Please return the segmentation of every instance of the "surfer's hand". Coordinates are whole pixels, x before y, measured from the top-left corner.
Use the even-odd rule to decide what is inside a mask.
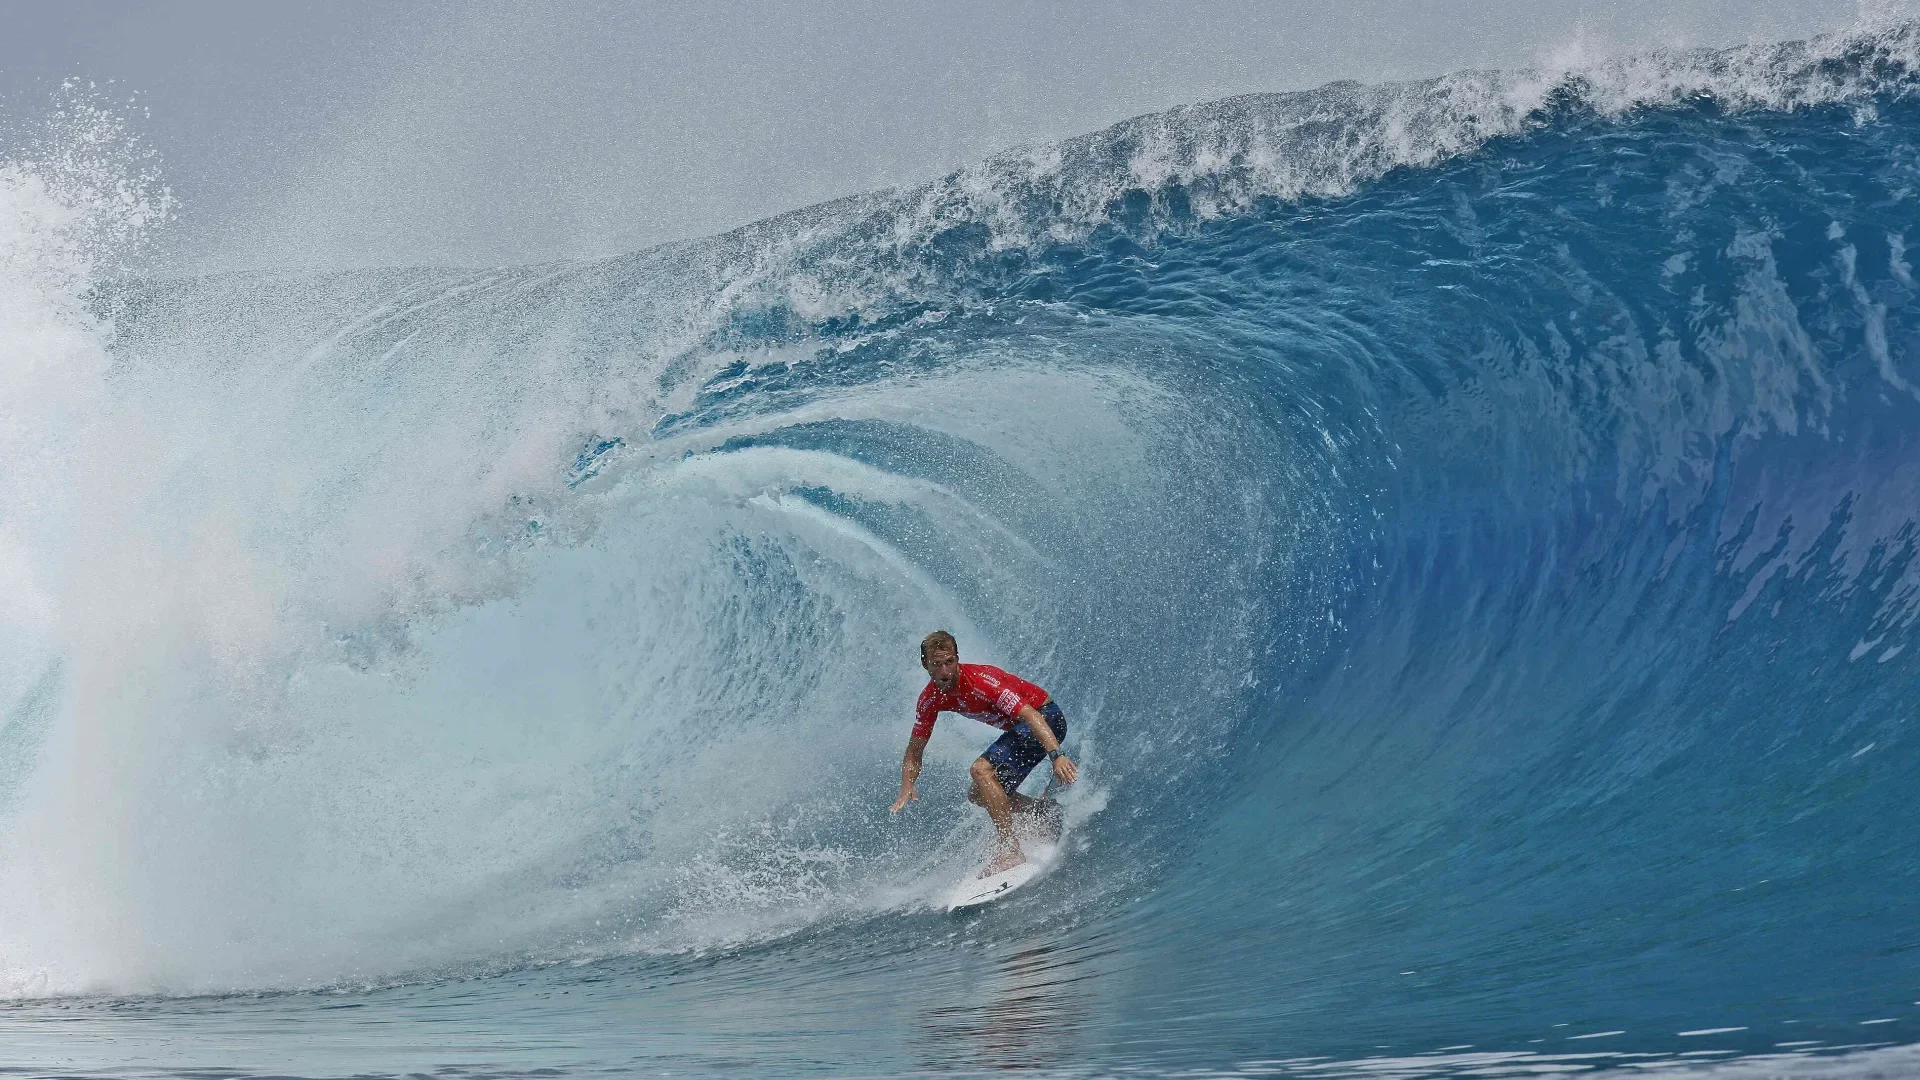
[[[890,808],[890,812],[897,813],[903,809],[911,801],[917,801],[918,797],[916,786],[910,783],[903,785],[898,796]]]
[[[1077,769],[1071,759],[1063,754],[1053,760],[1053,766],[1054,772],[1062,784],[1070,785],[1077,780]]]

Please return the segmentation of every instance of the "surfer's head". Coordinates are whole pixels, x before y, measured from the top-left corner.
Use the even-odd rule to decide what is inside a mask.
[[[959,673],[957,642],[953,635],[945,630],[937,630],[925,636],[920,645],[921,663],[934,683],[944,690],[952,687]]]

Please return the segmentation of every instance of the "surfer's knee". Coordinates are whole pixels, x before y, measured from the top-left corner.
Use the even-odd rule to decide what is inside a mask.
[[[973,782],[968,798],[977,803],[981,803],[986,792],[991,790],[988,785],[998,785],[998,779],[990,762],[983,758],[977,758],[972,764],[970,771]]]

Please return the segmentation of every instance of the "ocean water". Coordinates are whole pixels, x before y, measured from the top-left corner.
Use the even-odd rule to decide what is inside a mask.
[[[1913,825],[1920,501],[1920,296],[1906,244],[1920,222],[1920,26],[1895,23],[1828,40],[1216,101],[990,160],[916,189],[874,193],[623,258],[525,267],[158,279],[118,269],[168,204],[126,124],[78,97],[0,167],[0,911],[0,1069],[49,1076],[779,1074],[828,1075],[1528,1076],[1564,1072],[1863,1077],[1920,1072],[1920,830]],[[996,905],[949,916],[938,899],[985,851],[987,823],[963,798],[966,763],[995,733],[954,717],[935,732],[919,805],[888,815],[919,673],[914,645],[934,626],[1055,694],[1085,778],[1068,793],[1069,851],[1054,873]]]

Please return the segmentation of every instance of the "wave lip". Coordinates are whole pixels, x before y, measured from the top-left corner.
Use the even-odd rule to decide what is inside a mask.
[[[1123,213],[1162,223],[1206,220],[1250,210],[1259,200],[1341,197],[1399,167],[1431,167],[1547,122],[1558,109],[1586,108],[1606,117],[1708,100],[1729,111],[1791,111],[1911,96],[1920,64],[1920,23],[1888,22],[1801,42],[1632,55],[1517,72],[1464,72],[1416,82],[1375,85],[1343,82],[1306,92],[1248,95],[1146,115],[1085,136],[998,156],[906,193],[893,238],[901,247],[970,223],[989,227],[992,247],[1037,247],[1080,239]],[[1129,192],[1147,193],[1151,207],[1143,216],[1124,202]]]
[[[1475,71],[1398,84],[1334,83],[1311,91],[1245,95],[1138,117],[1088,135],[1008,151],[923,185],[847,198],[771,218],[706,240],[676,244],[607,262],[613,274],[670,266],[690,285],[672,291],[690,306],[662,321],[689,331],[688,344],[742,323],[764,327],[767,316],[792,319],[789,334],[849,316],[870,321],[998,294],[1050,249],[1081,244],[1105,228],[1118,228],[1140,242],[1255,210],[1265,202],[1342,198],[1400,168],[1429,169],[1477,152],[1495,140],[1541,130],[1573,111],[1621,121],[1638,112],[1709,103],[1725,112],[1794,112],[1841,105],[1869,118],[1877,102],[1910,98],[1920,66],[1920,22],[1880,20],[1811,41],[1568,60],[1519,72]]]

